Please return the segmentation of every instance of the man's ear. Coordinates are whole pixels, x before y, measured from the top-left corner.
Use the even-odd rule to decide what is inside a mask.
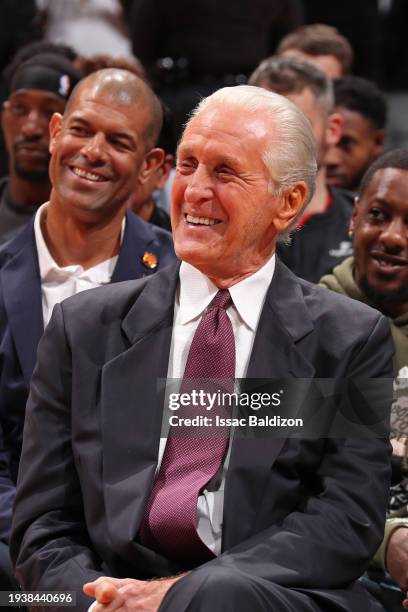
[[[304,181],[301,181],[285,191],[280,197],[280,201],[273,222],[278,233],[284,232],[291,224],[303,207],[308,194],[308,187]]]
[[[344,119],[340,113],[335,112],[329,115],[327,123],[326,132],[326,146],[331,147],[336,146],[339,142],[341,138],[344,124]]]
[[[157,169],[163,164],[164,160],[165,153],[163,149],[159,148],[153,148],[147,153],[143,162],[138,176],[138,180],[140,184],[144,184]]]
[[[49,125],[50,140],[49,147],[49,153],[53,154],[57,137],[61,131],[62,127],[63,116],[59,113],[54,113],[51,118]]]
[[[171,171],[173,167],[174,156],[171,154],[166,154],[163,163],[161,167],[161,175],[156,184],[156,189],[161,190],[163,189],[169,177]]]

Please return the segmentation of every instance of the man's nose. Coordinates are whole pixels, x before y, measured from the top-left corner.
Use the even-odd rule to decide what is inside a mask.
[[[85,142],[81,150],[81,154],[88,159],[89,163],[104,163],[107,158],[107,143],[104,135],[100,132],[96,133]]]
[[[185,191],[185,201],[188,203],[200,203],[201,201],[205,201],[211,198],[213,194],[213,185],[211,176],[207,169],[203,165],[198,165],[194,172],[189,176],[188,185]]]
[[[380,235],[380,240],[383,246],[394,253],[399,253],[408,248],[408,230],[405,221],[402,217],[395,217],[390,222]]]
[[[39,112],[33,109],[29,112],[21,126],[21,133],[24,138],[29,139],[37,139],[43,136],[48,133],[48,125],[46,121],[42,118]]]

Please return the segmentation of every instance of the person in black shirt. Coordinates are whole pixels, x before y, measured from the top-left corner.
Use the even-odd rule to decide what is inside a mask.
[[[373,162],[383,153],[386,135],[385,131],[387,116],[387,99],[375,83],[359,77],[347,76],[334,82],[335,110],[342,115],[344,121],[341,140],[328,151],[326,159],[328,182],[333,185],[354,191],[358,190],[363,175]]]
[[[49,155],[49,134],[48,127],[51,116],[56,112],[63,112],[68,98],[73,88],[81,78],[81,74],[68,59],[60,55],[49,53],[42,53],[22,62],[15,71],[11,79],[8,98],[3,105],[2,124],[9,161],[9,175],[0,182],[0,240],[5,240],[30,219],[40,203],[48,200],[51,188],[48,175]]]
[[[176,143],[173,137],[171,121],[172,117],[171,110],[162,103],[163,117],[163,122],[161,131],[158,139],[157,146],[163,150],[163,161],[159,167],[155,170],[146,182],[142,183],[138,182],[130,201],[129,206],[133,212],[146,221],[171,232],[171,227],[170,216],[167,210],[159,201],[164,194],[164,187],[168,181],[172,182],[173,176],[173,167],[174,157],[173,152],[176,147]]]

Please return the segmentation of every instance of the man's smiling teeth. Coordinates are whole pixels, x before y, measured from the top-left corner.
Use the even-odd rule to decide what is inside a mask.
[[[204,217],[194,217],[191,215],[187,214],[186,217],[186,221],[189,223],[197,225],[214,225],[218,223],[220,223],[220,221],[216,219],[212,219]]]
[[[377,260],[380,265],[386,267],[390,267],[397,266],[398,264],[398,263],[388,260],[382,258],[378,258]]]
[[[89,172],[77,167],[73,167],[72,169],[73,173],[82,178],[96,182],[104,181],[105,179],[102,177],[93,173]]]

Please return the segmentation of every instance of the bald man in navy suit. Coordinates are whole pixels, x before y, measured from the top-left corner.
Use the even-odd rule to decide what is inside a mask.
[[[154,146],[161,124],[161,106],[151,90],[142,80],[125,71],[113,70],[98,73],[81,82],[68,103],[64,116],[56,112],[51,119],[51,157],[50,174],[53,187],[49,202],[42,205],[31,222],[0,249],[0,559],[4,550],[4,563],[0,560],[0,582],[5,589],[11,586],[2,583],[2,567],[7,564],[7,549],[22,441],[26,402],[39,341],[51,315],[54,304],[85,289],[151,275],[175,260],[171,234],[146,223],[127,210],[128,200],[136,185],[144,183],[163,161],[163,151]]]

